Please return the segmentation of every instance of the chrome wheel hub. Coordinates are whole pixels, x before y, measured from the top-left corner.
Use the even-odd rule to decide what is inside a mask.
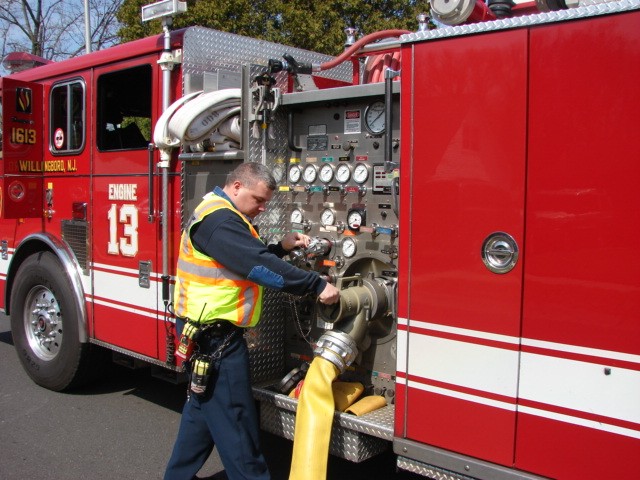
[[[50,290],[42,286],[36,286],[27,295],[24,314],[26,335],[30,346],[33,352],[41,359],[47,361],[51,360],[56,357],[60,350],[63,334],[63,326],[62,317],[58,301]]]

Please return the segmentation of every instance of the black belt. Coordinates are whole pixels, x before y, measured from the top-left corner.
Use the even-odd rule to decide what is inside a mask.
[[[229,333],[236,331],[244,331],[244,329],[235,325],[231,322],[227,320],[218,320],[201,324],[198,322],[193,321],[186,317],[176,317],[186,324],[190,322],[198,326],[201,330],[201,334],[213,337],[225,336]]]
[[[243,329],[226,320],[221,320],[204,326],[204,334],[213,337],[218,337],[225,336],[230,333],[235,332],[239,333]]]

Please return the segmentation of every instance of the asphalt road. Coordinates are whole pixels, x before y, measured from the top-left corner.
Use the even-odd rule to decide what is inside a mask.
[[[56,393],[35,385],[23,370],[13,347],[8,318],[0,313],[0,478],[4,480],[21,479],[55,480],[86,479],[161,479],[175,439],[185,395],[185,387],[168,383],[152,377],[147,369],[131,370],[112,364],[96,383],[71,393]],[[330,457],[327,480],[414,480],[424,478],[413,474],[396,472],[393,454],[380,455],[360,464]],[[289,471],[292,445],[290,441],[264,433],[262,442],[273,480],[287,480]],[[216,451],[197,476],[209,480],[222,480],[227,478]]]

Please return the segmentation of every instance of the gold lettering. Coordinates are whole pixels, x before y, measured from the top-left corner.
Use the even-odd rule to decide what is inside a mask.
[[[43,165],[41,161],[19,160],[19,172],[43,172]]]
[[[45,161],[44,170],[46,172],[65,172],[65,165],[63,160],[51,160],[49,161]]]

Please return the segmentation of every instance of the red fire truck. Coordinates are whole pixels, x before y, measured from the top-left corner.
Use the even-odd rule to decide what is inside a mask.
[[[335,412],[330,452],[357,462],[393,447],[400,468],[437,478],[519,479],[548,478],[574,479],[631,478],[640,449],[640,151],[640,1],[633,0],[568,7],[563,0],[541,0],[532,5],[433,0],[432,16],[439,28],[375,33],[356,40],[338,58],[199,27],[165,33],[66,61],[48,64],[2,78],[2,157],[0,163],[0,305],[10,317],[14,344],[25,370],[36,383],[53,390],[69,389],[83,381],[96,355],[108,351],[122,364],[151,366],[153,373],[178,380],[182,374],[170,301],[181,226],[198,201],[241,162],[261,162],[271,167],[279,187],[259,226],[265,241],[275,241],[287,231],[298,230],[312,236],[311,247],[290,254],[290,262],[325,275],[343,290],[339,308],[323,308],[313,300],[267,291],[261,325],[244,335],[251,351],[255,392],[263,429],[292,439],[297,401],[287,393],[298,384],[314,355],[332,357],[345,380],[362,382],[365,396],[383,397],[383,407],[362,415]]]

